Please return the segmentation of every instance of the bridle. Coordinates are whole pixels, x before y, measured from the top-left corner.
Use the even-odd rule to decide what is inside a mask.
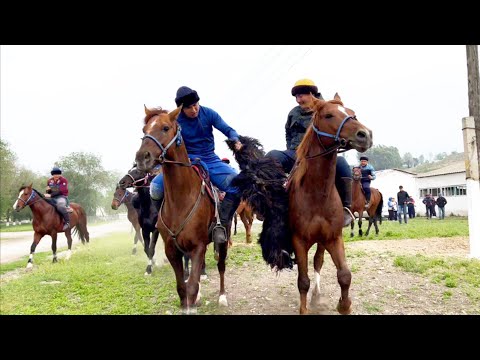
[[[26,201],[19,197],[16,198],[24,203],[22,207],[19,209],[22,209],[26,207],[28,205],[30,206],[35,203],[41,200],[41,198],[38,199],[34,201],[29,204],[30,201],[34,199],[35,199],[36,195],[36,191],[33,189],[32,188],[32,192],[29,197]]]
[[[306,156],[306,159],[311,159],[319,156],[323,156],[331,153],[335,151],[339,152],[343,152],[347,151],[346,146],[348,145],[348,141],[344,138],[340,138],[340,134],[345,124],[349,120],[357,120],[356,115],[347,115],[342,121],[336,133],[337,134],[332,134],[321,131],[314,125],[313,120],[311,125],[313,130],[316,134],[319,141],[324,151],[318,154],[310,156]],[[321,141],[321,137],[325,137],[334,139],[335,144],[327,149]]]

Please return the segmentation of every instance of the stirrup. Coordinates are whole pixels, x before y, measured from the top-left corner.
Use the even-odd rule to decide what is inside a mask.
[[[371,205],[370,202],[366,202],[365,207],[365,209],[369,209],[370,205]]]
[[[70,227],[69,221],[68,223],[67,221],[64,225],[62,230],[64,231],[69,229]]]
[[[218,224],[213,228],[212,233],[212,239],[214,243],[216,243],[221,244],[226,242],[227,240],[227,233],[226,228],[222,225]]]
[[[351,220],[347,222],[344,217],[344,223],[343,227],[345,227],[349,225],[350,225],[351,222],[355,220],[355,218],[353,214],[349,208],[344,206],[343,209],[347,211],[348,215],[350,215],[351,219]]]

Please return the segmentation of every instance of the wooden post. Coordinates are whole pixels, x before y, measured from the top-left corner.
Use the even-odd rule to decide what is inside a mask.
[[[469,227],[470,243],[470,256],[476,258],[480,258],[480,228],[478,225],[478,219],[480,219],[480,91],[479,70],[478,45],[466,45],[467,60],[468,78],[469,117],[462,119],[462,128],[464,139],[464,147],[466,174]]]

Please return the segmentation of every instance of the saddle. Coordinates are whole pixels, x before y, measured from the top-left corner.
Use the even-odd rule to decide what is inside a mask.
[[[217,193],[217,199],[219,196],[219,190],[215,187],[214,187],[212,183],[207,169],[199,162],[192,164],[192,167],[200,178],[204,181],[206,185],[206,189],[209,197],[212,202],[215,203],[215,196],[213,192],[214,191],[218,192]]]

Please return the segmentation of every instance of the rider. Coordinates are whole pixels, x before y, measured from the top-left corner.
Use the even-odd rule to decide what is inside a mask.
[[[365,209],[368,209],[370,205],[371,193],[370,186],[371,180],[375,180],[376,178],[375,170],[372,165],[368,164],[369,160],[367,156],[360,156],[360,167],[362,175],[361,180],[362,187],[364,191],[365,195],[366,201]]]
[[[274,159],[281,164],[286,173],[290,173],[296,160],[296,150],[303,138],[312,120],[313,112],[314,98],[323,100],[322,96],[314,82],[309,79],[300,79],[293,86],[291,93],[295,98],[298,105],[289,112],[285,128],[287,150],[282,151],[278,150],[272,150],[265,155]],[[352,178],[350,166],[344,157],[338,156],[336,163],[336,186],[344,207],[344,226],[349,225],[354,218],[350,210],[352,199]]]
[[[70,228],[70,217],[66,207],[68,203],[68,180],[62,176],[62,170],[58,167],[53,167],[51,171],[52,177],[48,179],[47,184],[45,197],[50,198],[54,203],[58,211],[62,214],[64,222],[63,231],[65,231]]]
[[[181,127],[181,133],[190,159],[198,158],[206,164],[212,183],[226,194],[220,206],[219,214],[221,225],[218,231],[214,231],[213,240],[217,243],[223,243],[227,241],[227,235],[226,230],[231,223],[234,214],[240,202],[241,194],[239,188],[231,186],[231,182],[238,174],[236,170],[221,160],[214,152],[215,146],[213,128],[219,129],[228,139],[235,141],[235,150],[240,150],[242,146],[237,132],[225,122],[217,112],[212,109],[199,104],[200,99],[197,92],[186,86],[182,86],[177,91],[175,101],[177,106],[183,106],[177,120]],[[163,197],[163,174],[159,174],[151,181],[150,190],[151,199],[160,202]]]

